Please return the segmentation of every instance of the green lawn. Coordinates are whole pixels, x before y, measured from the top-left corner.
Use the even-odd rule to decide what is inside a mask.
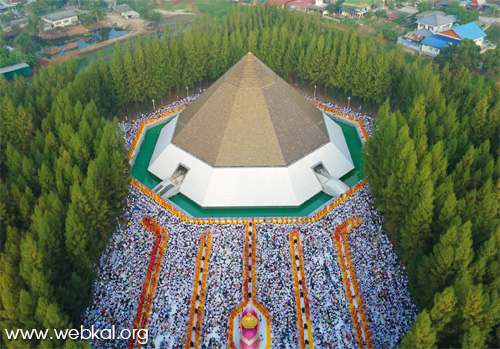
[[[170,11],[180,10],[184,10],[184,12],[192,12],[190,8],[189,4],[184,3],[178,4],[169,5],[162,9]]]
[[[497,24],[492,24],[491,27],[486,30],[487,37],[486,39],[493,42],[498,43],[500,43],[500,24],[496,23]]]
[[[339,23],[339,27],[340,26],[347,29],[348,28],[352,28],[356,29],[359,28],[360,24],[360,22],[358,22],[358,20],[350,18],[345,18]]]
[[[80,70],[86,68],[90,62],[97,62],[99,54],[103,55],[105,61],[110,61],[114,53],[115,43],[110,43],[109,46],[106,46],[103,48],[98,49],[94,51],[89,52],[76,59],[78,69]],[[121,40],[120,42],[123,52],[125,49],[125,45],[128,40]],[[133,47],[135,46],[135,42],[137,41],[137,37],[129,39]]]
[[[219,18],[223,17],[230,12],[232,6],[236,6],[234,2],[227,0],[198,0],[194,2],[198,7],[199,11],[203,13],[209,13],[213,17],[219,17]]]

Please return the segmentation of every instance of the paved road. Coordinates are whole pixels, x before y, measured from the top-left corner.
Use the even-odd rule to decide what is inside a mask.
[[[487,23],[489,23],[491,19],[493,22],[500,23],[500,18],[496,18],[484,17],[480,16],[479,19],[479,21]]]

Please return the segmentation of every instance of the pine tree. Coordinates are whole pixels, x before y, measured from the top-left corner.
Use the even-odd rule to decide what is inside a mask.
[[[157,68],[158,59],[161,59],[161,55],[160,57],[155,56],[153,52],[153,48],[151,43],[151,39],[148,35],[145,40],[144,49],[144,55],[145,67],[144,74],[143,78],[145,82],[145,93],[148,99],[148,100],[153,98],[158,95],[159,86],[158,79],[154,79],[157,75],[155,71]]]
[[[248,52],[252,52],[254,54],[258,53],[257,52],[257,47],[258,37],[255,31],[251,30],[249,33],[247,43],[247,48]],[[220,36],[216,35],[214,36],[218,37]]]
[[[128,102],[128,87],[124,64],[124,60],[121,47],[118,40],[115,47],[114,54],[110,62],[109,68],[111,75],[114,95],[116,96],[116,102],[118,106],[121,106]]]
[[[355,84],[355,77],[357,73],[356,68],[356,64],[358,60],[358,43],[359,39],[356,31],[350,31],[349,36],[349,42],[347,58],[346,63],[344,67],[344,73],[345,87],[344,87],[346,91],[353,91]]]
[[[279,28],[277,25],[274,25],[271,32],[270,37],[271,35],[270,41],[269,50],[267,59],[269,68],[274,71],[278,72],[282,65],[281,60],[282,62],[282,57],[278,53],[278,46],[280,41]]]
[[[393,149],[396,153],[391,166],[392,172],[388,179],[387,187],[384,191],[387,199],[384,209],[387,219],[387,226],[389,230],[395,233],[398,243],[404,243],[401,241],[400,228],[407,222],[406,218],[413,200],[411,195],[413,191],[412,185],[415,181],[417,174],[417,156],[415,152],[414,143],[409,134],[409,127],[406,125],[400,129],[398,134],[395,148]],[[409,251],[405,249],[405,255]]]
[[[22,233],[13,227],[4,225],[5,238],[5,242],[1,256],[0,265],[2,272],[2,276],[0,279],[0,300],[2,307],[0,322],[1,328],[8,329],[15,327],[19,320],[19,313],[18,309],[19,299],[19,293],[24,284],[19,276],[19,272],[18,268],[20,259],[20,237]]]
[[[182,75],[181,56],[179,46],[177,40],[171,40],[169,45],[170,51],[169,61],[167,65],[167,74],[165,78],[167,80],[172,81],[172,86],[179,92],[181,84],[182,79]]]
[[[230,68],[230,54],[229,41],[228,34],[226,31],[223,35],[220,50],[220,58],[219,67],[221,74],[226,71]]]
[[[23,106],[19,106],[16,113],[12,131],[15,133],[14,139],[19,140],[23,140],[23,142],[17,146],[21,154],[27,154],[29,149],[29,143],[33,140],[34,136],[34,127],[32,123],[32,118],[25,110]]]
[[[144,52],[142,37],[143,36],[139,36],[136,42],[133,60],[133,69],[131,69],[134,73],[132,79],[132,84],[135,88],[134,93],[134,101],[138,102],[143,101],[147,95],[147,91],[149,79]]]
[[[289,29],[286,25],[282,25],[280,29],[279,35],[279,39],[277,45],[277,49],[276,54],[279,59],[277,57],[277,71],[282,74],[286,77],[290,71],[289,67],[285,67],[288,62],[285,62],[286,55],[288,51],[293,52],[293,47],[289,47]],[[287,70],[284,69],[287,68]]]
[[[485,346],[486,338],[486,333],[480,330],[479,326],[472,326],[468,328],[468,329],[464,334],[462,338],[462,347],[465,348],[480,348]]]
[[[272,61],[272,57],[270,56],[271,48],[271,35],[268,27],[265,27],[261,34],[259,41],[258,52],[258,56],[267,66]]]
[[[327,81],[326,86],[335,88],[339,86],[339,78],[337,73],[338,52],[340,45],[339,35],[335,35],[332,43],[331,50],[328,54],[328,59],[326,63],[325,73]]]
[[[311,80],[311,84],[319,82],[322,77],[324,73],[325,67],[325,42],[324,37],[322,34],[318,39],[311,55],[308,65],[307,69],[310,70],[308,74]],[[308,57],[310,51],[308,46]]]
[[[367,98],[376,103],[381,103],[386,97],[389,93],[390,88],[392,83],[392,69],[388,61],[384,56],[380,55],[376,55],[373,60],[373,66],[371,80],[372,83],[370,84],[371,88],[367,93]]]
[[[183,60],[184,62],[184,66],[182,76],[182,81],[185,86],[190,86],[195,82],[197,78],[198,62],[197,54],[193,37],[191,30],[186,30],[182,43],[184,56]]]
[[[426,297],[431,297],[434,293],[439,292],[452,283],[458,275],[468,270],[468,268],[474,256],[472,248],[471,227],[471,223],[467,222],[461,226],[454,225],[448,229],[446,233],[442,235],[438,243],[434,246],[433,251],[428,259],[423,263],[419,273],[420,281],[425,290]]]
[[[166,89],[163,82],[165,75],[165,68],[166,60],[160,40],[158,36],[159,35],[155,35],[152,48],[152,57],[149,57],[149,61],[147,58],[147,63],[151,70],[152,79],[151,83],[154,88],[155,95],[152,97],[159,98],[166,93]]]
[[[335,73],[337,77],[338,81],[338,87],[346,89],[348,88],[348,81],[346,71],[346,67],[348,63],[348,50],[350,34],[348,33],[344,33],[340,45],[339,55],[338,55],[336,68]]]
[[[394,155],[395,144],[397,137],[397,131],[398,127],[397,116],[390,114],[389,107],[389,99],[379,108],[377,125],[371,139],[365,143],[363,150],[364,169],[371,184],[371,189],[373,192],[376,200],[380,200],[387,185],[388,179],[393,171],[392,166],[392,159],[391,155]],[[385,202],[380,202],[382,206],[382,210],[385,210]]]
[[[435,329],[433,329],[431,320],[427,311],[428,310],[423,310],[417,317],[413,322],[411,331],[407,333],[401,346],[403,348],[436,348],[436,333]]]
[[[434,184],[431,179],[431,174],[430,155],[423,163],[416,178],[418,192],[408,193],[412,202],[407,213],[402,227],[400,227],[401,241],[401,246],[408,251],[405,255],[405,258],[412,259],[415,255],[428,253],[428,249],[433,215],[434,188]]]
[[[90,258],[86,255],[87,247],[89,243],[89,235],[91,232],[91,228],[87,219],[86,213],[90,211],[87,205],[87,200],[82,191],[81,186],[77,183],[71,187],[71,202],[68,209],[65,225],[65,237],[66,249],[69,254],[69,258],[75,267],[79,267],[76,270],[77,274],[82,275],[91,267]]]
[[[220,63],[220,55],[221,37],[219,33],[215,33],[212,37],[210,50],[209,51],[209,64],[210,68],[209,71],[209,77],[213,80],[219,77],[222,73]]]
[[[442,333],[444,331],[451,332],[447,329],[449,323],[453,320],[457,313],[456,305],[457,303],[457,299],[455,295],[453,286],[449,286],[440,293],[436,293],[434,296],[434,306],[430,312],[430,316],[434,327],[439,336],[447,335]]]
[[[124,67],[126,87],[126,102],[133,102],[137,101],[141,98],[139,94],[139,88],[135,84],[137,79],[134,59],[132,55],[132,50],[130,42],[128,41],[126,46],[124,58]]]
[[[366,40],[362,38],[359,46],[357,55],[358,55],[357,59],[354,63],[356,73],[355,73],[352,80],[352,85],[353,95],[363,98],[369,97],[368,93],[371,89],[372,80],[372,76],[371,72],[373,68],[372,65],[371,57],[369,57],[366,45]]]
[[[491,129],[488,125],[488,96],[482,96],[477,103],[471,114],[470,125],[471,131],[470,133],[471,141],[475,146],[479,146],[483,142],[490,137],[491,133]]]

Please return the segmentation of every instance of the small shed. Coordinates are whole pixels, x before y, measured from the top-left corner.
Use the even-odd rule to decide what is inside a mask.
[[[130,19],[140,18],[140,14],[132,9],[128,4],[121,4],[123,5],[118,5],[113,7],[113,10],[125,18]]]
[[[418,11],[416,8],[410,7],[402,7],[404,8],[394,10],[389,13],[388,16],[389,19],[393,19],[394,20],[399,18],[399,16],[404,15],[407,19],[412,16],[419,12]]]
[[[13,79],[16,75],[19,76],[23,76],[30,75],[31,73],[29,65],[25,63],[18,63],[20,64],[13,65],[8,67],[0,68],[0,75],[2,75],[7,79]]]
[[[438,14],[444,16],[446,16],[446,13],[442,11],[437,11],[432,10],[428,11],[425,11],[421,13],[416,14],[415,17],[419,19]]]

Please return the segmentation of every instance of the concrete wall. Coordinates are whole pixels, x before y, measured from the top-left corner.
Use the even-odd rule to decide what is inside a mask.
[[[326,112],[323,113],[325,113],[333,119],[338,121],[349,125],[354,127],[356,130],[359,138],[363,146],[364,146],[365,140],[363,136],[363,134],[359,125],[357,122],[346,119],[337,115]]]
[[[440,50],[436,48],[431,47],[426,45],[422,45],[422,51],[423,53],[428,55],[434,57],[438,55],[439,55]]]
[[[149,129],[168,122],[180,113],[176,113],[168,117],[163,118],[155,121],[149,124],[145,125],[143,130],[140,136],[136,146],[133,154],[129,162],[132,168],[134,166],[136,158],[140,150],[143,141],[146,134]]]
[[[420,51],[421,49],[421,45],[419,44],[417,44],[402,37],[398,37],[397,43],[400,44],[401,44],[416,51]]]

